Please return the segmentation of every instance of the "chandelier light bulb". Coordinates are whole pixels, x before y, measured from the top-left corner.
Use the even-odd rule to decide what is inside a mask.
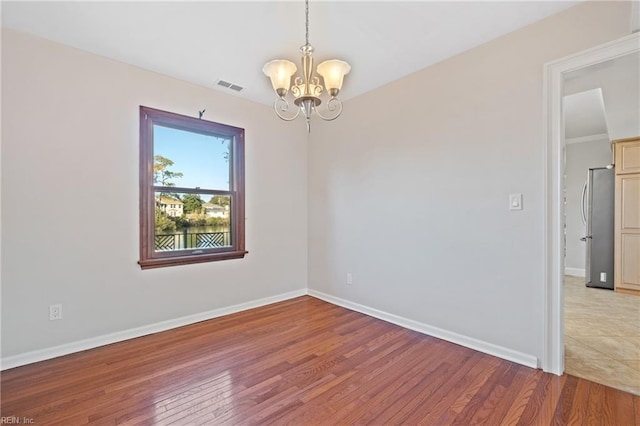
[[[340,60],[335,59],[326,61],[319,64],[316,71],[323,77],[325,88],[329,93],[333,97],[337,96],[342,87],[344,75],[348,74],[351,68],[349,64]]]
[[[263,68],[263,72],[266,76],[270,77],[273,89],[280,97],[284,97],[288,91],[290,87],[292,74],[293,76],[297,70],[296,65],[292,62],[287,60],[280,59],[276,60],[273,60],[267,63]]]

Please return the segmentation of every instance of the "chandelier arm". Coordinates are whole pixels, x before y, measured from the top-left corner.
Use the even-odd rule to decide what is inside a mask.
[[[287,116],[286,114],[289,110],[289,104],[287,100],[283,98],[277,98],[274,102],[273,106],[275,112],[279,118],[285,121],[293,121],[299,116],[300,112],[300,108],[297,108],[297,112],[291,116]]]
[[[332,97],[327,103],[326,111],[328,111],[332,114],[328,115],[323,115],[316,107],[315,110],[316,114],[324,121],[332,121],[336,119],[341,115],[342,111],[342,102],[338,98]]]

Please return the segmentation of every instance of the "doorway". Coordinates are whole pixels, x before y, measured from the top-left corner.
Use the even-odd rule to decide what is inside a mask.
[[[564,255],[565,251],[564,230],[565,209],[564,204],[564,177],[565,171],[564,158],[565,152],[564,123],[562,110],[563,80],[568,73],[599,64],[640,51],[640,34],[635,33],[617,40],[544,65],[544,137],[546,141],[546,183],[545,194],[546,206],[545,229],[545,331],[545,345],[542,366],[543,370],[559,375],[565,371],[564,358],[564,276],[565,272]]]
[[[565,371],[569,374],[640,395],[640,298],[635,295],[614,292],[614,180],[616,172],[611,141],[633,134],[640,134],[640,52],[626,55],[567,73],[563,77],[563,107],[565,154],[564,167],[565,208],[564,309]]]

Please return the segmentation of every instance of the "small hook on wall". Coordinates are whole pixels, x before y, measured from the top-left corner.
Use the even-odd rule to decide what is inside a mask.
[[[206,109],[201,110],[203,111],[198,111],[199,117],[199,119],[202,119],[203,116],[206,110]]]

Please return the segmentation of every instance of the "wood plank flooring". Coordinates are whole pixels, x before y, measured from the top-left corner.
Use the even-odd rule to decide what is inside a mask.
[[[530,425],[640,425],[640,397],[572,376],[559,377],[503,360],[409,330],[306,296],[287,301],[160,333],[5,371],[1,378],[1,416],[30,420],[36,425],[129,424],[152,425],[283,424],[300,425],[371,424],[443,425],[447,424]]]

